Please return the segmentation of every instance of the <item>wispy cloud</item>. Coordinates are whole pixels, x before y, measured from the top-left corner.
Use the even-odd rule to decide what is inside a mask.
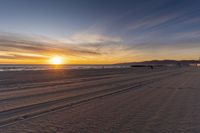
[[[82,32],[84,33],[79,33],[71,35],[72,36],[67,37],[62,40],[63,41],[66,43],[73,44],[90,44],[105,43],[118,43],[122,42],[122,38],[121,37],[111,36],[106,36],[102,34],[96,33],[86,33]]]
[[[43,60],[48,58],[53,55],[61,55],[67,57],[73,58],[73,60],[79,60],[83,59],[85,60],[87,59],[91,61],[89,62],[95,62],[96,58],[102,58],[98,60],[102,62],[104,61],[102,60],[106,60],[105,56],[110,56],[111,59],[113,56],[117,56],[115,60],[122,57],[117,57],[118,56],[127,51],[122,51],[125,46],[121,44],[124,43],[120,37],[117,37],[105,36],[101,34],[77,34],[67,37],[63,39],[58,39],[56,40],[45,37],[35,36],[26,36],[15,34],[2,34],[1,32],[0,37],[0,60],[7,60],[5,59],[12,61],[21,59],[24,60],[31,60],[35,59],[35,60],[39,59]]]
[[[31,38],[26,36],[22,36],[14,35],[16,36],[11,35],[8,35],[4,36],[0,36],[0,51],[18,51],[18,52],[22,51],[33,52],[33,53],[44,52],[48,53],[49,52],[58,52],[68,54],[100,54],[93,51],[88,51],[84,49],[80,49],[79,47],[74,47],[66,44],[62,42],[56,41],[58,40],[53,40],[49,39],[43,40],[40,38],[36,38],[38,37]]]

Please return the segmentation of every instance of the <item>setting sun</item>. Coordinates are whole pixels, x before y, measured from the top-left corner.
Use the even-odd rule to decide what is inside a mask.
[[[62,57],[58,56],[53,56],[55,57],[50,58],[50,64],[56,65],[60,65],[64,63],[64,61]]]

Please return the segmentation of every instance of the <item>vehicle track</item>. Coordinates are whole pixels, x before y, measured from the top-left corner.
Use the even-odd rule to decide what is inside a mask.
[[[37,104],[33,104],[28,106],[25,106],[8,110],[2,111],[0,113],[0,125],[1,127],[12,124],[16,122],[31,118],[48,113],[59,110],[60,109],[71,106],[72,105],[76,105],[85,102],[95,99],[111,95],[123,93],[133,89],[134,88],[139,88],[142,86],[143,86],[157,82],[166,78],[170,78],[170,77],[182,74],[182,72],[171,72],[171,73],[155,77],[141,81],[136,82],[132,85],[127,87],[128,86],[123,87],[119,86],[118,89],[116,86],[110,87],[109,88],[83,94],[72,97],[69,97],[61,99],[49,101]]]
[[[47,92],[44,92],[41,87],[41,90],[37,92],[39,93],[31,94],[33,93],[32,91],[29,95],[27,91],[23,92],[23,91],[19,93],[21,95],[17,95],[17,93],[14,93],[14,96],[10,94],[5,95],[4,97],[0,96],[0,105],[2,108],[1,107],[0,111],[3,111],[9,109],[17,108],[22,106],[26,106],[34,104],[37,104],[50,101],[51,100],[57,100],[62,99],[68,97],[72,97],[74,96],[96,91],[105,90],[104,88],[112,87],[113,88],[120,87],[124,87],[128,86],[133,85],[139,81],[137,80],[146,80],[146,78],[149,79],[149,77],[164,76],[164,74],[169,74],[166,72],[164,73],[159,73],[151,75],[145,75],[137,77],[128,77],[117,78],[110,80],[104,80],[106,81],[105,83],[103,79],[102,82],[94,82],[94,84],[87,83],[83,84],[80,85],[82,86],[76,86],[70,87],[66,86],[62,88],[60,86],[56,88],[47,88]]]
[[[32,89],[40,87],[45,87],[61,85],[69,85],[79,82],[81,83],[82,82],[92,81],[99,80],[107,78],[120,77],[124,75],[127,75],[127,73],[113,73],[115,74],[105,73],[107,74],[96,76],[87,77],[83,78],[67,79],[68,80],[64,79],[58,80],[47,82],[32,82],[34,83],[27,82],[29,83],[13,84],[7,85],[7,87],[0,87],[0,91],[1,92],[16,91],[26,89]],[[149,74],[157,73],[160,73],[168,71],[169,70],[159,70],[157,71],[153,71]],[[0,81],[0,86],[1,86],[2,83]],[[129,74],[131,74],[130,72]],[[134,72],[133,74],[135,74]],[[143,75],[142,73],[141,75]]]
[[[48,85],[40,86],[33,86],[29,88],[28,86],[21,88],[11,90],[9,89],[0,90],[1,94],[0,95],[0,102],[11,98],[19,98],[24,96],[18,96],[17,93],[23,94],[24,93],[26,93],[26,94],[24,94],[25,98],[27,96],[31,96],[47,93],[45,94],[50,94],[54,93],[59,92],[71,91],[76,89],[80,90],[86,87],[95,87],[105,85],[118,83],[120,81],[124,81],[122,82],[129,81],[143,78],[147,78],[151,76],[158,76],[167,72],[165,71],[163,72],[158,72],[152,73],[149,75],[145,74],[137,76],[125,77],[124,76],[124,75],[105,76],[101,77],[89,78],[87,80],[85,79],[80,79],[68,82],[69,81],[65,80],[61,82],[56,82],[55,84],[49,83],[46,84]],[[88,85],[86,84],[89,83],[94,83],[96,84]],[[27,92],[31,92],[31,95],[27,95],[27,94]],[[12,96],[12,94],[15,94],[15,97],[10,97],[8,96]],[[35,94],[30,90],[32,90],[38,93]],[[105,79],[110,79],[108,80],[105,83]],[[47,91],[45,93],[45,87]],[[5,95],[8,98],[4,98]],[[52,87],[56,86],[56,88],[54,88]],[[58,86],[61,88],[60,90],[58,87]],[[50,86],[51,88],[49,88]],[[41,91],[42,89],[42,93]],[[113,81],[114,80],[116,81]],[[73,86],[74,85],[76,86]]]

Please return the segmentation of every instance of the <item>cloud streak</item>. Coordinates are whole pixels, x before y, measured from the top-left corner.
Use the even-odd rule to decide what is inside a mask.
[[[20,60],[38,60],[36,59],[42,60],[46,60],[52,56],[55,55],[59,55],[64,56],[69,58],[69,60],[76,60],[78,63],[78,60],[85,60],[89,59],[91,62],[95,62],[97,58],[102,60],[102,62],[107,59],[105,58],[101,58],[105,56],[109,56],[113,57],[115,52],[115,56],[121,54],[115,51],[117,51],[123,50],[122,49],[122,39],[118,37],[113,37],[105,36],[101,34],[77,34],[67,37],[63,39],[54,40],[46,37],[32,36],[33,37],[14,34],[2,34],[1,32],[0,41],[0,60],[7,60],[11,61]],[[123,51],[120,52],[123,53]]]
[[[100,54],[94,51],[90,51],[83,49],[78,48],[71,46],[68,45],[58,41],[51,41],[50,39],[48,40],[42,41],[44,40],[38,40],[37,38],[33,38],[36,40],[25,39],[29,37],[24,36],[23,38],[20,36],[9,36],[5,37],[0,37],[0,51],[13,51],[11,50],[20,51],[18,52],[23,51],[32,52],[36,53],[41,52],[47,52],[45,53],[52,52],[59,52],[67,54]]]

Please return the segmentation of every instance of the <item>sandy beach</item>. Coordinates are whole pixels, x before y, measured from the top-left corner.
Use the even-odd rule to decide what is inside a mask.
[[[69,70],[26,71],[10,72],[0,72],[0,132],[3,133],[181,133],[196,133],[200,132],[200,94],[199,85],[200,69],[192,67],[162,67],[153,69],[147,68],[126,68],[104,69]]]

